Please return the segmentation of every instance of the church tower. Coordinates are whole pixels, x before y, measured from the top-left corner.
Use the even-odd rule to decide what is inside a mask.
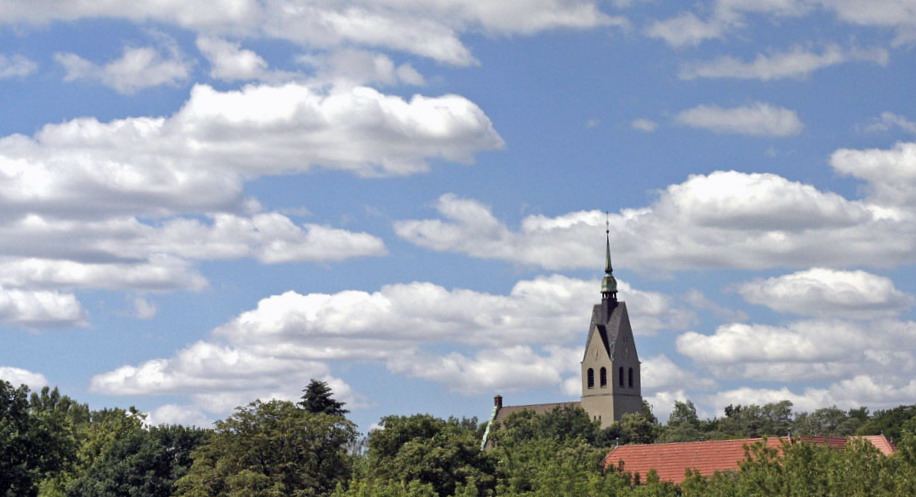
[[[608,229],[606,233],[606,267],[601,289],[601,302],[593,307],[584,355],[581,364],[582,386],[581,407],[594,419],[600,421],[602,428],[609,426],[627,413],[636,413],[642,409],[640,364],[625,302],[617,301],[617,282],[613,275],[610,250]]]

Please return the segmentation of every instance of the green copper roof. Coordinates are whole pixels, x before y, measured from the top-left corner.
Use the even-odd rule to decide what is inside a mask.
[[[612,274],[613,270],[612,266],[609,242],[609,229],[606,232],[606,258],[605,275],[602,281],[601,293],[604,294],[617,293],[617,283]]]

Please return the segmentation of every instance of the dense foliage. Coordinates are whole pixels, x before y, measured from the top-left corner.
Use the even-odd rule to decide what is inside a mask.
[[[488,450],[479,449],[484,427],[474,419],[440,419],[428,415],[388,416],[360,442],[344,407],[324,381],[311,381],[298,404],[277,400],[251,402],[210,429],[146,425],[142,414],[131,408],[93,410],[47,387],[35,393],[0,380],[0,497],[237,496],[429,497],[680,496],[889,496],[916,495],[916,405],[876,411],[827,407],[808,413],[793,413],[790,401],[758,405],[730,405],[721,418],[701,419],[691,401],[676,402],[666,425],[660,424],[648,406],[603,430],[580,409],[563,408],[539,416],[527,411],[514,414],[490,430]],[[883,434],[898,445],[893,456],[883,456],[870,444],[853,438],[845,451],[799,442],[772,448],[760,442],[749,447],[739,470],[712,475],[690,474],[680,485],[659,481],[656,474],[632,475],[601,464],[609,449],[618,444],[687,441],[790,435],[832,436]]]

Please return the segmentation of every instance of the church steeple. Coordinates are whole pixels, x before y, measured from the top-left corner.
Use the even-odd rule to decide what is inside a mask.
[[[611,259],[609,240],[609,221],[606,219],[606,258],[605,275],[602,281],[601,293],[603,301],[608,301],[617,302],[617,282],[613,275],[613,269]]]

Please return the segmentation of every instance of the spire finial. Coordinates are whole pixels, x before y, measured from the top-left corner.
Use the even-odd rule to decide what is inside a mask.
[[[606,211],[606,261],[605,272],[608,274],[612,273],[613,269],[612,266],[610,250],[609,243],[609,212]]]
[[[611,258],[609,239],[609,212],[606,210],[606,258],[605,275],[602,281],[602,286],[601,291],[603,300],[608,300],[616,302],[617,296],[617,282],[613,275],[613,270]]]

